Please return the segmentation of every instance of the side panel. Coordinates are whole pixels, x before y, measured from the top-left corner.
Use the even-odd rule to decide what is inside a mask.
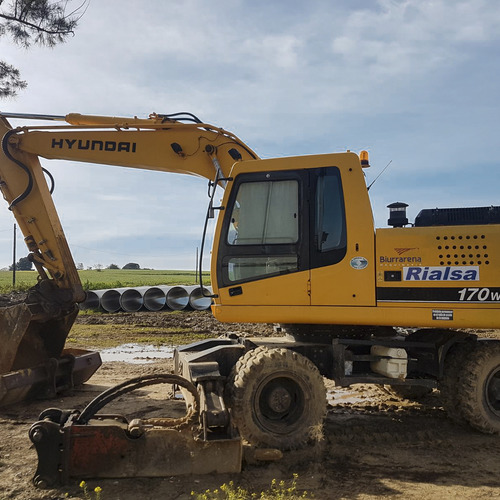
[[[259,305],[268,306],[308,306],[310,301],[308,291],[308,284],[309,272],[305,271],[287,275],[274,277],[242,284],[235,287],[226,287],[219,289],[219,297],[217,302],[221,302],[225,306],[245,306],[245,318],[238,321],[253,322],[255,307]],[[243,293],[234,295],[232,290],[241,287]]]
[[[216,303],[213,307],[214,316],[221,322],[275,323],[338,324],[343,325],[376,325],[409,327],[460,328],[495,329],[500,328],[500,308],[490,308],[486,311],[482,307],[473,305],[468,307],[452,309],[453,313],[452,321],[449,317],[433,313],[437,309],[430,303],[426,307],[398,306],[389,305],[381,307],[348,306],[344,307],[336,306],[237,306],[231,307],[221,306]],[[438,307],[437,311],[441,311],[443,307]]]
[[[498,309],[500,304],[500,225],[489,225],[420,227],[408,228],[378,229],[376,234],[377,248],[377,304],[381,306],[397,306],[428,307],[430,303],[435,307],[463,308],[479,306],[483,309]]]

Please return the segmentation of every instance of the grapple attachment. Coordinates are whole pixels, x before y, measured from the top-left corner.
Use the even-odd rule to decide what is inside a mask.
[[[187,474],[228,473],[240,472],[242,459],[242,443],[236,431],[230,427],[219,432],[209,431],[203,428],[203,420],[200,416],[198,391],[193,384],[180,376],[171,374],[161,374],[141,377],[127,381],[106,391],[93,400],[83,411],[48,409],[39,416],[40,420],[31,427],[29,435],[38,452],[38,466],[33,481],[36,486],[43,488],[65,483],[71,478],[161,477]],[[129,421],[121,415],[96,413],[114,399],[134,390],[149,385],[166,383],[180,387],[185,396],[186,414],[183,418],[168,418],[134,419]]]

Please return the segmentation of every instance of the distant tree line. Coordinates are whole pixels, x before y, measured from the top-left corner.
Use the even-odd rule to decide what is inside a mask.
[[[19,271],[27,271],[32,270],[32,262],[27,258],[29,257],[21,257],[17,263],[15,265],[15,269]],[[13,271],[13,265],[9,265],[9,271]]]
[[[141,269],[140,264],[131,262],[126,264],[121,268],[125,270],[130,269],[137,270]],[[106,268],[109,269],[120,269],[118,265],[112,263]]]
[[[33,269],[33,265],[28,257],[21,257],[17,263],[15,269],[21,271],[28,271]],[[126,269],[138,270],[142,269],[138,263],[131,262],[124,265],[121,269],[128,270]],[[112,263],[105,269],[116,270],[121,268],[116,264]],[[89,266],[88,270],[93,269],[100,271],[104,268],[101,264],[96,264],[93,268]],[[78,270],[84,270],[84,266],[83,263],[77,263],[76,266]],[[9,271],[13,271],[13,265],[9,265]]]
[[[125,264],[121,269],[127,270],[128,269],[137,270],[141,269],[140,265],[137,263],[130,262],[130,263]],[[111,270],[117,270],[121,268],[116,264],[112,263],[110,265],[105,268]],[[94,269],[99,271],[103,269],[103,266],[100,264],[96,264],[96,265],[92,267],[94,268],[90,267],[87,269]],[[81,264],[81,269],[83,269],[83,264]]]
[[[133,262],[129,263],[128,263],[121,268],[124,269],[129,269],[138,270],[140,269],[140,265],[136,263],[131,263]]]

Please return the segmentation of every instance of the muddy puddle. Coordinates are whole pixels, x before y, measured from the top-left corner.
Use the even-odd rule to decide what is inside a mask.
[[[158,346],[143,344],[128,343],[116,347],[105,349],[100,351],[101,358],[103,362],[109,362],[118,361],[136,364],[152,363],[164,359],[169,359],[173,358],[174,350],[176,346]]]
[[[339,388],[329,388],[326,395],[327,397],[327,401],[330,406],[351,404],[356,404],[361,403],[366,401],[367,397],[366,395],[355,388],[337,387]]]

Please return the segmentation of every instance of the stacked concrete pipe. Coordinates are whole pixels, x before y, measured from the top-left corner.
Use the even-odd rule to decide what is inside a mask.
[[[84,302],[80,304],[80,309],[85,310],[92,310],[99,309],[100,305],[100,298],[104,290],[91,290],[86,292],[86,298]]]
[[[203,287],[203,291],[198,285],[194,286],[190,286],[185,288],[189,293],[189,305],[192,309],[197,310],[205,310],[209,308],[212,300],[209,296],[212,294],[211,288]]]
[[[86,300],[78,306],[83,310],[94,309],[102,309],[108,312],[116,312],[120,310],[119,298],[121,294],[120,291],[126,290],[125,288],[118,289],[108,289],[90,290],[86,292]]]
[[[205,310],[210,307],[211,299],[205,296],[212,293],[211,287],[204,287],[203,294],[198,286],[174,286],[160,285],[153,286],[129,287],[88,291],[86,300],[80,305],[80,309],[96,309],[100,308],[107,312],[112,313],[121,311],[130,312],[136,312],[144,308],[149,311],[174,310],[182,310],[188,307],[195,310]]]
[[[121,310],[121,303],[120,301],[122,293],[128,290],[128,288],[117,288],[113,289],[105,290],[100,299],[100,304],[101,308],[110,313],[114,313]]]
[[[164,308],[172,310],[183,310],[189,305],[189,293],[186,289],[186,287],[180,286],[158,286],[156,287],[151,287],[144,293],[144,304],[145,308],[151,311],[158,311],[164,309]]]
[[[142,309],[144,304],[144,300],[143,296],[149,287],[135,287],[133,288],[129,288],[122,292],[120,298],[120,303],[121,309],[125,312],[137,312]]]

